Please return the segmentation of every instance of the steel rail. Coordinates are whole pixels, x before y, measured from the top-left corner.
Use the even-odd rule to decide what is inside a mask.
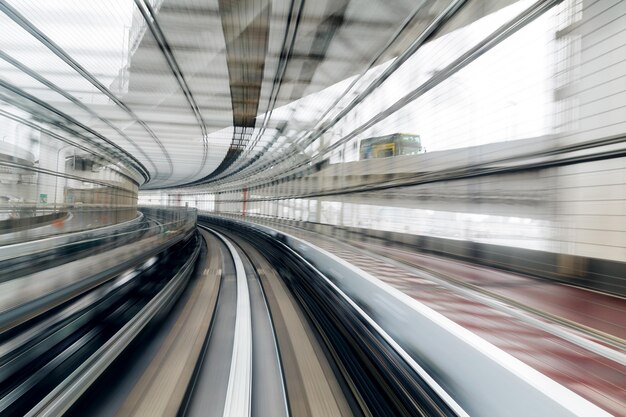
[[[251,308],[248,284],[243,263],[233,243],[221,233],[207,227],[203,227],[216,235],[226,246],[230,252],[235,265],[237,288],[237,304],[232,358],[223,416],[228,417],[251,417],[252,367],[252,339]]]
[[[249,265],[254,269],[253,273],[258,283],[259,288],[264,309],[264,314],[266,314],[269,324],[269,328],[275,354],[274,359],[276,362],[280,378],[280,390],[282,398],[282,404],[284,408],[285,416],[289,417],[291,415],[289,406],[289,402],[286,390],[287,387],[284,368],[281,358],[278,340],[273,321],[271,310],[270,310],[266,292],[261,282],[258,269],[258,265],[254,262],[247,251],[242,247],[241,242],[237,239],[232,239],[241,250],[247,258]]]
[[[461,406],[432,378],[430,374],[413,359],[396,341],[357,304],[352,299],[324,274],[320,271],[312,264],[299,254],[291,249],[294,255],[302,262],[318,274],[334,292],[340,295],[358,314],[367,324],[373,328],[424,381],[450,408],[458,417],[470,417]]]

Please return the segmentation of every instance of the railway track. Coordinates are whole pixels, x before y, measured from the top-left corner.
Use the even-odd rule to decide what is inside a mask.
[[[0,415],[174,416],[339,417],[356,416],[462,416],[466,413],[421,375],[413,362],[374,321],[316,268],[273,236],[216,223],[199,223],[199,230],[156,261],[87,291],[61,301],[5,331],[0,356]]]
[[[447,416],[464,415],[464,411],[454,403],[439,394],[440,387],[433,387],[432,382],[424,379],[412,361],[375,322],[322,273],[286,245],[272,236],[244,228],[234,228],[229,224],[233,236],[240,241],[245,241],[263,256],[279,276],[314,330],[314,334],[323,348],[353,415],[398,416]]]
[[[275,417],[295,415],[310,416],[350,416],[354,414],[322,346],[314,335],[314,331],[275,271],[260,253],[247,242],[236,236],[225,236],[221,231],[201,226],[200,232],[207,245],[207,253],[200,261],[199,268],[175,325],[136,383],[115,415],[120,416],[246,416]]]
[[[211,286],[207,304],[202,297],[189,302],[204,305],[204,318],[185,317],[184,327],[202,323],[191,330],[179,330],[197,336],[190,344],[198,346],[202,338],[202,349],[187,349],[188,356],[166,345],[147,369],[118,416],[142,415],[225,416],[448,416],[465,415],[460,408],[439,395],[430,382],[423,379],[405,353],[361,310],[322,274],[278,240],[247,230],[237,230],[218,224],[200,225],[209,253],[196,286]],[[173,378],[179,383],[163,382],[169,370],[184,369],[194,362],[194,371]],[[177,384],[187,386],[185,391],[172,395]],[[171,402],[155,401],[159,398],[169,398]],[[220,271],[217,276],[207,271]]]

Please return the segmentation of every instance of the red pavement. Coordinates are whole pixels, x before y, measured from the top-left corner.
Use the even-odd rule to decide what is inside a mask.
[[[621,339],[626,343],[626,299],[612,295],[534,278],[444,258],[380,246],[366,245],[369,249],[418,268],[423,268],[471,284],[529,307],[567,320]]]
[[[287,232],[306,240],[338,256],[400,290],[466,328],[554,380],[616,416],[626,416],[626,367],[543,330],[530,323],[467,296],[459,291],[441,285],[418,270],[429,271],[474,285],[485,291],[509,298],[515,302],[623,339],[626,334],[626,300],[616,297],[460,262],[383,246],[353,242],[349,245],[312,232],[278,226]],[[415,266],[416,271],[402,270],[384,257]],[[360,246],[383,256],[383,258],[371,256],[353,247]],[[558,326],[555,322],[538,317],[543,322]]]

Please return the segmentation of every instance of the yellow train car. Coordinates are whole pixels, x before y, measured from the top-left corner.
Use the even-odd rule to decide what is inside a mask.
[[[390,157],[404,155],[413,155],[425,152],[421,144],[421,139],[419,135],[399,133],[394,134],[364,139],[360,142],[360,160]]]

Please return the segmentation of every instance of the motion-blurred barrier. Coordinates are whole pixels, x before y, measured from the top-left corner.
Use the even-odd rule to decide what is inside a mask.
[[[75,234],[85,231],[92,231],[134,220],[138,216],[137,207],[81,207],[66,207],[56,210],[38,209],[36,215],[18,216],[0,221],[0,247],[19,243],[39,240],[56,236]]]
[[[62,304],[82,293],[110,280],[137,264],[144,262],[183,240],[188,240],[195,230],[196,214],[194,210],[174,209],[159,211],[158,216],[152,213],[157,222],[146,236],[143,229],[134,230],[134,224],[123,225],[132,228],[129,232],[119,228],[99,232],[94,242],[89,234],[78,234],[84,240],[72,241],[58,238],[52,239],[52,243],[61,243],[61,247],[49,246],[51,242],[43,242],[43,246],[35,245],[38,241],[17,247],[9,246],[0,248],[0,257],[4,257],[3,264],[10,267],[5,268],[0,284],[0,329],[7,330]],[[31,263],[44,253],[51,251],[60,258],[71,253],[65,253],[73,245],[77,245],[79,250],[85,245],[101,247],[89,256],[74,257],[48,268],[43,265],[33,271]],[[134,235],[135,240],[128,241],[128,233]],[[30,254],[22,251],[27,248],[33,250]],[[122,241],[115,242],[121,237]]]
[[[171,307],[185,286],[199,252],[200,244],[195,228],[196,210],[174,209],[149,210],[136,220],[100,231],[98,237],[87,238],[89,233],[77,234],[86,240],[70,241],[69,245],[95,244],[93,251],[66,255],[65,262],[35,268],[27,263],[15,264],[11,276],[3,274],[0,289],[0,415],[56,415],[66,410],[128,345],[156,315]],[[62,237],[54,237],[52,242],[69,244]],[[42,254],[34,252],[27,257],[36,260]],[[10,247],[0,247],[0,255]],[[4,262],[12,260],[8,255]]]
[[[62,221],[63,219],[68,217],[68,213],[64,211],[53,211],[35,216],[23,218],[22,217],[12,218],[7,215],[5,220],[0,220],[0,234],[5,233],[10,233],[22,230],[51,224],[56,221]]]
[[[173,304],[183,290],[193,269],[200,250],[200,245],[197,244],[185,262],[178,271],[160,291],[133,317],[104,344],[87,359],[29,412],[28,416],[38,416],[59,415],[67,411],[107,368],[141,332],[153,319]]]
[[[85,245],[92,242],[106,238],[114,239],[115,236],[123,236],[127,233],[132,232],[145,225],[144,223],[145,219],[143,213],[136,212],[136,218],[116,224],[88,230],[36,239],[4,245],[0,249],[0,262],[12,259],[39,254],[49,251],[56,251],[67,249],[73,245]]]

